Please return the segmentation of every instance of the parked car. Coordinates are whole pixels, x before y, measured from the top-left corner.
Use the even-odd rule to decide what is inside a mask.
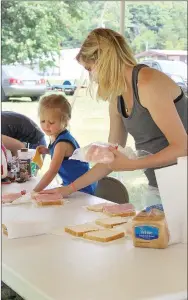
[[[71,81],[67,80],[65,81],[61,84],[50,84],[48,81],[47,85],[47,89],[50,90],[61,91],[65,93],[67,95],[73,95],[77,87],[74,83],[71,83]]]
[[[161,71],[164,73],[165,73],[171,78],[181,87],[185,94],[186,93],[187,95],[187,65],[183,62],[179,61],[161,60],[145,60],[140,63],[142,63],[149,66],[150,67]]]
[[[4,101],[8,101],[9,97],[30,97],[32,101],[33,101],[37,100],[40,96],[46,92],[46,81],[38,75],[32,70],[24,66],[14,65],[2,65],[2,70],[1,93],[1,100]]]
[[[166,74],[170,77],[171,77],[171,79],[175,81],[182,89],[185,94],[187,95],[188,93],[188,88],[187,83],[183,80],[181,76],[177,75],[170,74]]]

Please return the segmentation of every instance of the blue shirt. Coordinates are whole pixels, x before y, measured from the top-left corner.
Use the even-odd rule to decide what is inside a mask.
[[[63,181],[63,185],[67,186],[68,185],[72,182],[73,182],[78,178],[84,174],[89,170],[89,164],[78,160],[69,160],[69,158],[65,156],[63,161],[58,172]],[[55,141],[51,144],[48,146],[50,153],[52,159],[53,157],[55,146],[60,142],[65,142],[69,143],[73,146],[74,150],[80,148],[79,144],[77,142],[73,136],[72,136],[68,130],[63,130],[57,137]],[[96,187],[96,183],[94,183],[80,190],[81,191],[93,195],[95,191]]]

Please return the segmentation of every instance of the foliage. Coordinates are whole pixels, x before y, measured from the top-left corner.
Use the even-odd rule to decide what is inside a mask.
[[[35,60],[40,60],[42,68],[46,65],[53,65],[55,61],[56,53],[58,53],[61,46],[61,42],[70,36],[71,28],[68,24],[68,20],[72,18],[79,18],[79,14],[76,8],[76,1],[71,1],[71,4],[67,1],[62,2],[54,1],[52,6],[52,1],[16,1],[10,0],[2,2],[2,63],[5,64],[16,63],[14,62],[23,63],[29,60],[31,67]]]
[[[120,15],[120,1],[95,1],[91,0],[85,1],[74,0],[54,1],[20,1],[11,0],[7,1],[2,1],[1,7],[2,25],[2,64],[8,64],[17,62],[22,63],[29,61],[31,65],[38,60],[42,69],[47,65],[55,65],[55,58],[60,49],[80,47],[82,42],[90,31],[97,27],[103,26],[119,31]],[[124,34],[133,49],[134,54],[148,49],[176,49],[187,50],[187,1],[162,1],[142,2],[128,1],[125,5],[125,30]]]

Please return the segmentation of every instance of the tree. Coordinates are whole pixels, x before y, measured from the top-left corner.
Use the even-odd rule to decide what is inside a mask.
[[[70,35],[70,29],[67,25],[68,19],[75,18],[79,18],[79,11],[77,8],[77,0],[69,2],[68,0],[63,2],[54,1],[52,6],[52,1],[15,1],[11,0],[2,2],[2,64],[22,63],[29,61],[31,67],[35,61],[40,61],[40,63],[43,68],[47,65],[54,65],[56,56],[60,49],[60,44],[62,40]],[[62,38],[62,32],[64,33]]]
[[[187,1],[166,1],[157,2],[153,1],[152,3],[148,2],[145,2],[141,4],[132,2],[128,2],[127,5],[129,10],[130,20],[132,24],[133,28],[137,29],[137,31],[127,30],[125,31],[125,35],[129,40],[134,51],[136,53],[146,50],[146,44],[148,43],[150,49],[179,49],[186,50],[187,46],[186,40],[187,38]]]
[[[120,1],[98,1],[88,0],[83,1],[75,0],[53,1],[20,1],[10,0],[8,1],[2,1],[2,62],[8,64],[17,62],[22,63],[29,61],[31,65],[37,60],[40,64],[41,68],[44,69],[46,65],[50,66],[55,64],[55,58],[59,52],[60,48],[71,48],[80,47],[83,41],[90,31],[99,26],[104,26],[119,31],[120,24]],[[131,46],[135,54],[142,51],[146,50],[147,46],[154,49],[187,49],[187,1],[163,1],[143,2],[127,1],[125,5],[125,30],[124,34]]]
[[[67,37],[64,36],[63,43],[62,43],[64,48],[80,47],[83,41],[89,33],[90,31],[99,26],[100,26],[101,16],[102,11],[104,7],[104,1],[97,1],[90,0],[86,1],[81,1],[81,8],[79,12],[80,17],[79,19],[69,20],[70,24],[71,31],[69,36]]]
[[[163,3],[163,11],[168,9],[168,15],[166,15],[163,21],[163,25],[161,29],[159,30],[158,41],[158,45],[159,49],[176,49],[187,50],[187,2],[183,1],[177,1],[175,2]]]

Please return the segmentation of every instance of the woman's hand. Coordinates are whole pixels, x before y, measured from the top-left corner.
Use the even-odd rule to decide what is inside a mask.
[[[49,154],[49,149],[46,147],[42,145],[40,146],[38,146],[37,149],[39,153],[44,155],[45,154]]]
[[[68,196],[73,192],[71,187],[69,186],[65,186],[63,187],[55,188],[51,189],[43,190],[40,192],[38,193],[41,194],[52,194],[61,193],[63,197],[67,197]]]
[[[114,159],[112,163],[108,164],[109,168],[113,171],[132,171],[136,169],[135,166],[135,161],[137,160],[133,160],[128,158],[122,153],[114,148],[115,147],[110,146],[109,149],[114,155],[115,158]]]

